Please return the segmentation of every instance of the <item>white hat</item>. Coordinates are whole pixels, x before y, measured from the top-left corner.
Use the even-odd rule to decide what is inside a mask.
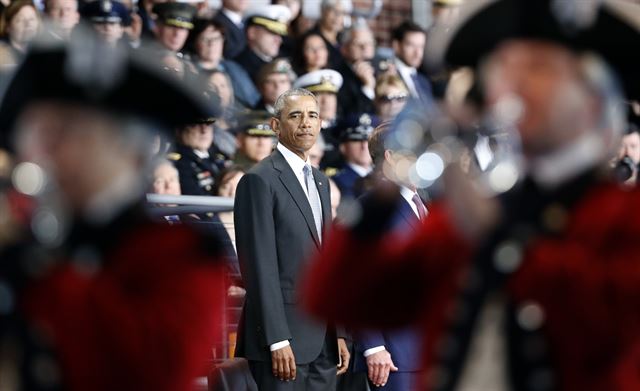
[[[273,33],[285,36],[288,30],[288,24],[292,16],[290,10],[287,6],[275,4],[277,5],[267,5],[250,10],[246,15],[245,24],[246,26],[253,25],[258,25],[263,27]]]
[[[304,88],[315,93],[337,93],[343,84],[343,77],[337,71],[329,69],[322,69],[307,73],[301,76],[294,82],[293,87],[296,88]]]

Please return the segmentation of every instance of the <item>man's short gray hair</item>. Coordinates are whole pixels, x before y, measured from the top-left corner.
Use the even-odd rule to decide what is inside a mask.
[[[346,12],[349,13],[352,11],[353,5],[351,1],[349,0],[322,0],[321,5],[321,11],[325,11],[323,10],[330,8],[334,8],[339,4],[341,4]]]
[[[312,96],[317,105],[318,102],[317,97],[311,92],[306,89],[302,88],[295,88],[286,91],[278,97],[274,105],[274,117],[279,119],[286,104],[286,99],[290,97],[297,96]]]
[[[367,23],[367,22],[361,19],[359,19],[354,22],[352,26],[345,30],[340,37],[340,43],[343,45],[347,45],[352,41],[353,37],[353,33],[356,31],[365,31],[369,32],[373,36],[375,36],[373,32]]]

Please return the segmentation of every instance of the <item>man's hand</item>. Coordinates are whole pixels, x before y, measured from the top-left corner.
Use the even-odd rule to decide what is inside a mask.
[[[394,364],[388,351],[383,350],[366,357],[366,361],[368,370],[368,377],[373,384],[378,387],[385,386],[389,376],[390,371],[396,372],[398,369]]]
[[[294,355],[290,345],[271,352],[272,360],[272,371],[275,377],[283,381],[295,380],[296,374],[296,367]]]
[[[337,341],[340,360],[340,363],[338,367],[337,375],[344,374],[347,370],[349,366],[350,358],[350,354],[346,344],[346,341],[342,338],[338,338]]]
[[[364,86],[370,88],[374,89],[376,83],[375,74],[375,70],[369,61],[360,61],[353,64],[353,70],[356,75],[360,80]]]

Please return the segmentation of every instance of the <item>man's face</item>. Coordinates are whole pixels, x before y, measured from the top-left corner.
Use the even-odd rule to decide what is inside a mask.
[[[221,31],[217,30],[212,26],[208,26],[198,37],[196,43],[197,54],[200,59],[204,61],[212,62],[216,64],[222,59],[224,42],[224,37]]]
[[[515,40],[504,43],[495,50],[483,68],[487,103],[493,114],[511,124],[515,125],[519,132],[525,154],[543,154],[565,145],[593,125],[595,112],[594,101],[580,77],[580,67],[578,59],[572,52],[560,45],[538,41]]]
[[[360,61],[367,61],[373,59],[375,52],[375,40],[371,31],[364,29],[353,30],[352,34],[351,41],[347,43],[346,47],[343,53],[348,61],[352,63]]]
[[[424,48],[426,39],[426,35],[421,32],[409,32],[405,34],[403,41],[393,41],[393,47],[397,57],[398,57],[406,64],[413,68],[418,68],[422,63],[424,52]]]
[[[337,115],[337,98],[336,94],[330,93],[317,93],[316,96],[318,100],[320,112],[320,118],[325,121],[331,121],[335,119]]]
[[[288,75],[283,73],[274,73],[266,76],[264,80],[260,86],[260,91],[266,104],[273,105],[279,96],[283,93],[291,88],[291,81]]]
[[[252,136],[245,134],[241,134],[239,140],[239,149],[251,160],[255,162],[259,162],[270,155],[273,149],[274,143],[273,137],[257,136]]]
[[[171,51],[177,52],[182,49],[189,34],[189,30],[183,28],[172,26],[166,25],[163,23],[158,23],[156,27],[157,27],[157,38],[162,45],[166,48]]]
[[[179,134],[180,142],[186,146],[206,153],[213,143],[213,126],[209,124],[193,124],[195,125],[188,126],[181,130]]]
[[[368,147],[368,141],[364,140],[362,141],[347,141],[340,144],[340,150],[346,161],[349,163],[355,164],[364,167],[369,167],[372,163],[372,162]]]
[[[640,164],[640,133],[634,132],[627,135],[623,136],[621,147],[619,151],[618,156],[620,159],[626,156],[630,157],[636,165]]]
[[[329,7],[323,10],[321,16],[320,23],[323,28],[330,31],[337,32],[341,31],[344,27],[344,18],[346,13],[341,1],[338,1],[334,7]]]
[[[170,195],[181,195],[181,191],[178,170],[169,163],[165,163],[158,166],[153,173],[153,192],[157,194]]]
[[[120,137],[120,125],[107,115],[93,110],[77,106],[58,103],[38,103],[25,110],[18,123],[17,151],[22,159],[35,163],[41,166],[55,185],[56,190],[71,210],[81,210],[98,194],[102,193],[105,187],[111,185],[114,179],[125,172],[131,172],[136,175],[141,172],[133,172],[140,158],[139,153],[125,141],[124,137]]]
[[[298,155],[305,161],[309,151],[315,143],[319,133],[321,124],[318,105],[313,96],[291,96],[286,98],[284,107],[279,118],[272,118],[271,125],[278,137],[279,142]]]
[[[124,27],[119,23],[94,23],[93,25],[95,30],[96,30],[101,38],[106,42],[111,45],[115,45],[122,37],[124,33]]]
[[[271,32],[260,26],[254,26],[249,27],[247,31],[247,38],[249,47],[256,52],[265,56],[272,58],[274,58],[278,55],[282,41],[282,37],[279,35]]]
[[[78,4],[77,0],[48,0],[46,10],[47,15],[57,26],[63,30],[70,30],[78,23],[79,19]]]

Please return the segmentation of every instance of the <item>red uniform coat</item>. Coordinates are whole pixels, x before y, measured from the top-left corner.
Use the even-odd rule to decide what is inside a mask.
[[[203,239],[185,226],[170,226],[127,220],[127,224],[89,232],[85,239],[96,247],[64,253],[70,257],[45,278],[33,281],[25,287],[23,303],[27,319],[44,331],[57,356],[65,390],[192,390],[194,378],[204,373],[214,340],[220,329],[222,302],[224,295],[222,264],[211,259],[212,254],[204,248]]]
[[[549,346],[549,357],[554,376],[554,390],[640,390],[640,250],[640,192],[624,191],[613,185],[601,184],[589,188],[567,209],[546,208],[538,217],[545,219],[555,233],[536,235],[524,248],[522,262],[507,278],[504,288],[509,300],[517,305],[536,303],[543,312],[542,333]],[[375,241],[343,227],[337,227],[309,274],[305,297],[308,307],[316,314],[353,326],[399,326],[415,319],[423,322],[426,335],[424,362],[427,369],[435,368],[438,347],[456,309],[455,300],[463,288],[474,254],[480,246],[465,241],[453,225],[445,207],[439,205],[434,207],[419,233],[410,239],[385,237]]]

